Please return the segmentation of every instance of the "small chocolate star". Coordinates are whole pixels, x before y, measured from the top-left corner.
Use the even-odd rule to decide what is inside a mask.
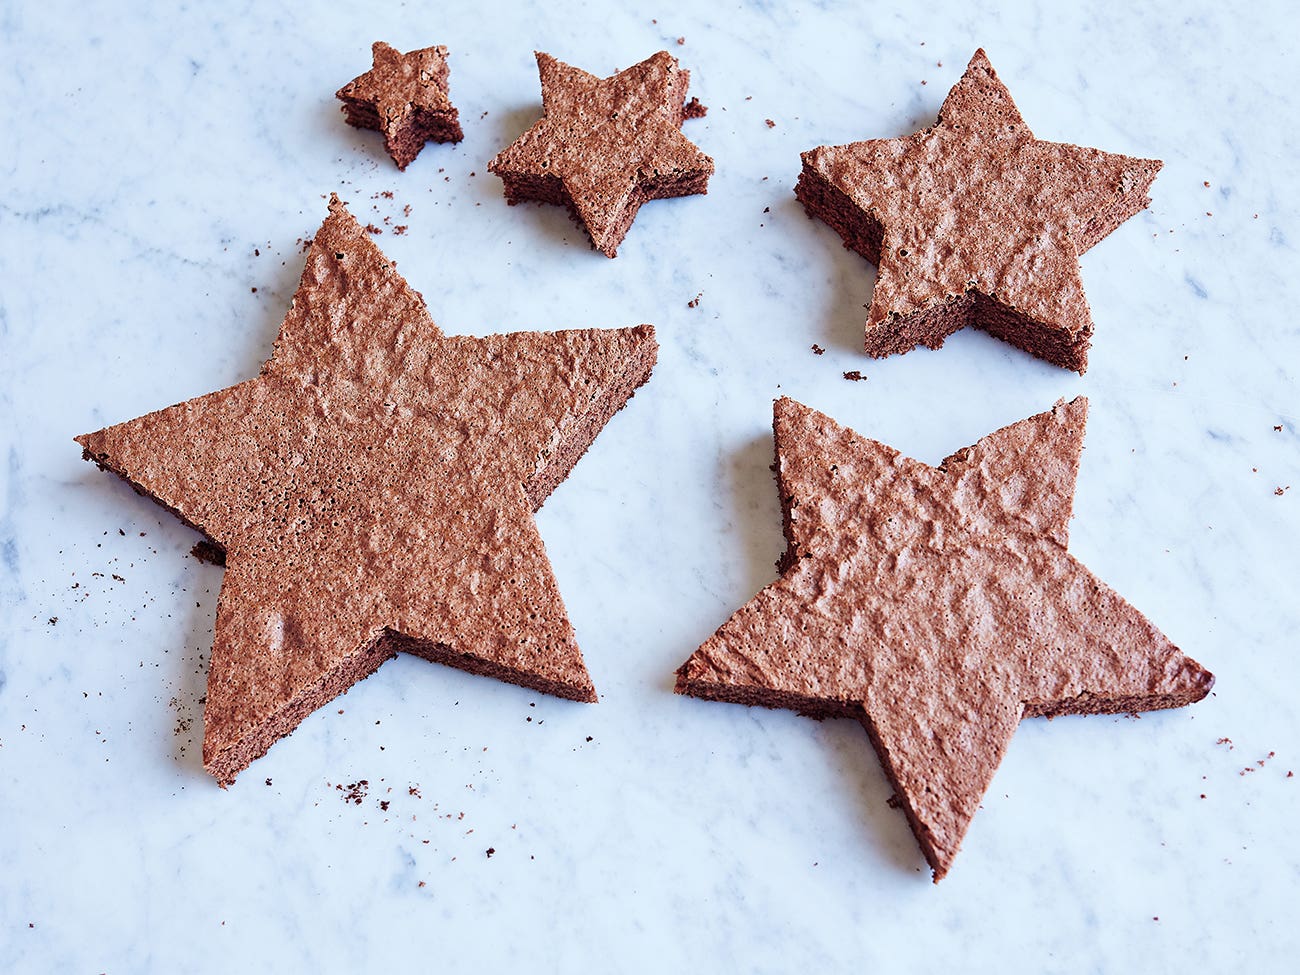
[[[846,244],[879,266],[866,326],[865,351],[876,358],[908,351],[921,344],[937,349],[950,334],[970,324],[1055,365],[1084,373],[1093,328],[1077,258],[1150,203],[1146,192],[1163,164],[1035,138],[982,50],[977,50],[961,80],[946,98],[935,125],[908,137],[867,141],[806,151],[796,194],[809,213],[835,228]]]
[[[712,159],[698,150],[679,130],[685,118],[703,116],[705,109],[698,102],[684,103],[690,76],[668,52],[661,52],[604,80],[538,51],[537,58],[542,89],[543,117],[489,163],[489,170],[503,179],[506,198],[511,205],[527,199],[565,205],[588,233],[596,249],[613,258],[642,203],[654,199],[705,193],[714,167]]]
[[[710,699],[793,709],[817,717],[853,717],[863,724],[937,881],[946,874],[1017,725],[1024,717],[1128,712],[1180,706],[1202,699],[1214,684],[1212,675],[1177,649],[1155,626],[1067,552],[1067,532],[1086,416],[1086,401],[1082,398],[996,431],[933,469],[788,398],[777,401],[774,421],[779,489],[788,548],[779,565],[782,576],[734,614],[678,671],[676,692]]]
[[[373,68],[347,84],[336,93],[349,125],[379,130],[384,136],[387,151],[402,171],[416,158],[427,141],[456,142],[463,138],[457,111],[451,104],[448,92],[448,47],[440,45],[403,53],[381,41],[372,45]]]
[[[121,476],[223,548],[226,568],[218,603],[204,720],[203,764],[223,786],[305,718],[401,651],[566,698],[592,702],[596,697],[532,515],[651,371],[657,352],[652,327],[511,333],[484,337],[446,336],[432,323],[425,306],[336,197],[307,257],[304,273],[271,355],[257,378],[78,438],[86,458]]]

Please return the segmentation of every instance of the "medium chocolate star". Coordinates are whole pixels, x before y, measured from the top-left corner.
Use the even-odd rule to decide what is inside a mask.
[[[865,437],[788,398],[777,401],[774,420],[778,482],[788,547],[779,565],[782,576],[733,615],[678,671],[676,692],[717,700],[794,709],[815,717],[849,716],[863,723],[937,882],[947,871],[1018,723],[1023,717],[1129,712],[1186,705],[1207,695],[1214,678],[1067,552],[1067,530],[1086,416],[1086,401],[1081,398],[997,431],[932,468]]]
[[[336,198],[310,249],[300,285],[269,358],[256,379],[78,438],[86,458],[124,478],[224,548],[226,569],[218,604],[205,710],[204,765],[223,786],[314,711],[401,651],[567,698],[594,702],[595,696],[532,515],[648,375],[658,353],[652,327],[495,335],[482,338],[444,336],[431,320],[424,304]]]
[[[373,68],[350,82],[336,93],[349,125],[379,130],[384,136],[387,151],[402,171],[417,157],[427,141],[456,142],[463,138],[457,111],[449,100],[447,46],[440,45],[402,53],[382,41],[372,44]]]
[[[685,118],[704,114],[703,106],[684,104],[690,71],[679,68],[676,58],[663,51],[604,80],[537,51],[544,116],[489,163],[488,170],[501,177],[509,204],[529,199],[567,206],[575,220],[586,229],[596,249],[613,258],[643,202],[653,199],[705,193],[714,167],[712,159],[698,150],[679,130]]]
[[[866,326],[865,351],[874,358],[906,352],[920,344],[939,349],[948,335],[970,324],[1055,365],[1084,373],[1093,328],[1077,258],[1150,203],[1147,191],[1163,163],[1035,139],[982,50],[977,50],[961,80],[946,98],[935,125],[905,138],[873,140],[806,151],[796,193],[808,212],[833,227],[848,246],[879,266]]]

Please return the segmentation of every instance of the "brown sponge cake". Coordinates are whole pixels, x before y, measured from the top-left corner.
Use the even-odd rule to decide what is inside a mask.
[[[685,119],[701,117],[708,110],[695,99],[684,102],[690,76],[670,54],[662,52],[603,80],[540,51],[536,55],[542,87],[543,117],[488,164],[489,171],[501,177],[509,204],[530,200],[567,206],[573,219],[585,229],[596,249],[612,259],[642,204],[648,200],[704,193],[714,168],[712,159],[697,149],[679,130]]]
[[[383,134],[387,151],[402,171],[414,160],[428,141],[457,142],[464,138],[458,114],[449,97],[448,47],[439,45],[402,53],[381,40],[372,45],[373,68],[354,79],[336,93],[348,123],[355,127],[373,129]]]
[[[432,321],[424,304],[336,197],[309,251],[302,278],[269,359],[255,379],[78,438],[86,458],[119,475],[202,532],[224,551],[226,568],[218,606],[205,712],[204,766],[224,785],[306,717],[400,650],[567,698],[593,702],[595,694],[532,516],[616,411],[648,377],[658,352],[652,327],[501,334],[481,338],[445,336]]]
[[[802,170],[795,192],[809,214],[829,224],[848,246],[878,266],[878,274],[865,329],[865,351],[874,358],[905,352],[922,345],[937,349],[951,333],[970,324],[1062,368],[1085,372],[1093,325],[1079,270],[1078,257],[1151,202],[1146,193],[1162,165],[1158,160],[1139,159],[1035,138],[982,50],[978,50],[943,104],[936,124],[911,136],[818,147],[802,154]]]
[[[677,693],[744,704],[791,708],[816,717],[852,716],[863,724],[937,881],[947,872],[1018,722],[1024,717],[1125,712],[1181,706],[1202,699],[1214,683],[1212,675],[1172,644],[1153,624],[1067,552],[1067,530],[1086,416],[1086,401],[1080,398],[992,433],[933,469],[788,398],[776,402],[774,423],[778,480],[787,544],[779,578],[733,615],[677,672]]]

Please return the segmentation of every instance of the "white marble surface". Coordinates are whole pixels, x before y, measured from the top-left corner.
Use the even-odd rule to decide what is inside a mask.
[[[1049,971],[1289,971],[1300,942],[1300,782],[1299,655],[1300,429],[1296,158],[1300,76],[1289,7],[1177,2],[1063,8],[945,1],[891,10],[847,3],[731,4],[711,15],[659,3],[614,13],[595,3],[272,5],[99,5],[11,0],[0,8],[0,832],[0,969],[18,972],[300,970],[746,971],[1024,967]],[[252,376],[267,353],[331,190],[389,231],[378,238],[449,333],[656,323],[663,349],[656,373],[547,504],[539,521],[602,703],[576,706],[409,658],[396,661],[308,720],[224,793],[200,770],[201,704],[219,570],[188,557],[194,533],[82,460],[71,436]],[[1080,391],[1093,403],[1071,537],[1074,552],[1219,676],[1214,697],[1182,712],[1024,723],[947,880],[934,887],[859,726],[683,699],[670,694],[673,669],[734,609],[772,578],[782,540],[770,463],[770,401],[785,392],[925,461]],[[1151,207],[1082,260],[1097,333],[1087,377],[1062,373],[978,334],[879,363],[857,352],[872,271],[792,199],[801,149],[905,132],[928,122],[977,45],[984,45],[1039,136],[1166,160]],[[718,164],[709,195],[645,206],[614,262],[595,254],[558,208],[508,207],[484,164],[538,114],[535,47],[603,75],[666,47],[682,59],[710,113],[686,131]],[[365,67],[375,38],[403,47],[448,43],[465,142],[433,146],[400,175],[373,136],[345,127],[331,93]],[[370,793],[351,805],[334,786],[365,779]]]

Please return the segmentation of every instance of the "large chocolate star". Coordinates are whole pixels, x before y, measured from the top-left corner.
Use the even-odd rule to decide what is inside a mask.
[[[540,52],[536,54],[542,87],[543,117],[489,163],[489,170],[502,178],[507,199],[511,205],[527,199],[565,205],[589,234],[596,249],[613,258],[642,203],[654,199],[704,193],[714,168],[712,159],[698,150],[679,130],[685,118],[703,113],[702,107],[688,111],[684,101],[690,75],[665,51],[604,80]]]
[[[416,158],[427,141],[456,142],[463,138],[457,111],[449,99],[448,47],[439,45],[403,53],[381,41],[372,45],[372,69],[355,78],[336,93],[349,124],[359,128],[375,129],[383,134],[387,151],[402,171]]]
[[[774,420],[778,482],[788,548],[780,563],[781,577],[733,615],[678,671],[677,692],[718,700],[795,709],[816,717],[851,716],[863,723],[937,881],[946,873],[1019,721],[1026,716],[1128,712],[1185,705],[1208,694],[1214,678],[1067,552],[1067,531],[1087,404],[1081,398],[992,433],[932,469],[789,399],[777,401]]]
[[[921,344],[937,349],[951,333],[971,324],[1054,365],[1084,373],[1093,328],[1077,257],[1151,202],[1146,194],[1162,163],[1036,139],[981,49],[942,105],[937,124],[908,137],[867,141],[806,151],[796,193],[810,215],[828,222],[849,246],[879,267],[866,327],[865,352],[876,357],[905,352]]]
[[[226,569],[218,604],[205,713],[204,766],[224,785],[306,717],[401,650],[577,701],[596,700],[532,515],[651,371],[657,351],[652,327],[495,335],[484,338],[443,336],[423,303],[335,197],[308,255],[302,279],[269,358],[256,379],[78,438],[86,457],[127,480],[224,548]]]

